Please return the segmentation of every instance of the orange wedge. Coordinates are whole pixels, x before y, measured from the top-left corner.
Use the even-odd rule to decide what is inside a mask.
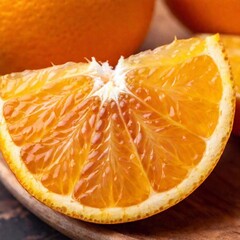
[[[236,109],[234,122],[233,129],[233,133],[237,135],[240,135],[240,38],[239,36],[229,35],[222,35],[221,33],[221,39],[224,44],[232,69],[233,77],[235,82],[236,88],[236,94],[237,98],[236,105]]]
[[[1,148],[5,159],[21,184],[36,198],[51,208],[75,218],[98,223],[116,223],[132,221],[148,217],[166,209],[183,199],[199,186],[214,168],[224,149],[231,131],[235,104],[235,93],[228,65],[219,42],[219,35],[202,39],[177,40],[168,45],[124,59],[120,59],[114,70],[107,63],[99,64],[94,59],[88,63],[70,63],[41,70],[10,74],[0,77],[0,134]]]

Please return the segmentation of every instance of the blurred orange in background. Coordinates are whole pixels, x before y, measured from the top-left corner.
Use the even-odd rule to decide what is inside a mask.
[[[176,17],[186,26],[193,31],[196,32],[217,33],[215,32],[223,33],[240,34],[240,0],[165,0],[166,3]]]
[[[233,129],[233,133],[240,136],[240,36],[227,35],[221,34],[221,39],[225,47],[229,60],[232,70],[233,77],[235,81],[236,97],[237,95],[236,102],[236,109],[234,122]]]
[[[109,60],[111,64],[115,64],[121,55],[126,57],[133,53],[140,45],[145,37],[150,23],[155,0],[123,0],[119,1],[105,0],[69,0],[65,1],[53,0],[17,0],[19,1],[5,0],[0,2],[0,74],[4,74],[27,69],[36,69],[46,67],[52,64],[59,64],[71,61],[82,61],[93,56],[100,61],[104,61]]]

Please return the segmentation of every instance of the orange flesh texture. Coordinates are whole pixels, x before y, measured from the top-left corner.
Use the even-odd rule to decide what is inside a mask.
[[[150,59],[150,55],[135,57],[124,60],[136,68],[126,75],[126,85],[130,93],[119,93],[118,100],[110,99],[102,103],[100,97],[91,95],[94,80],[90,77],[82,76],[68,77],[65,69],[45,71],[45,75],[37,71],[27,82],[23,75],[13,79],[2,78],[0,82],[1,87],[8,81],[8,87],[2,87],[1,97],[5,100],[3,112],[13,142],[20,147],[21,158],[29,171],[50,191],[64,195],[69,195],[74,199],[84,205],[98,208],[113,207],[125,207],[140,203],[156,192],[163,192],[176,186],[187,177],[190,172],[200,161],[205,151],[207,138],[211,136],[217,124],[219,113],[219,102],[221,97],[222,87],[221,80],[216,65],[209,56],[197,56],[204,48],[204,41],[200,40],[198,44],[192,49],[179,48],[179,53],[174,56],[171,48],[161,47],[161,57],[157,54]],[[70,69],[79,68],[79,73],[86,65],[73,64]],[[152,67],[157,58],[163,62]],[[181,52],[188,51],[190,56],[182,55]]]

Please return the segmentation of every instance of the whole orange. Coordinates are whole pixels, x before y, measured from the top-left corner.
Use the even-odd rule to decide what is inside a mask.
[[[3,74],[26,69],[36,69],[45,67],[55,64],[60,64],[69,61],[81,61],[86,58],[90,59],[93,55],[99,61],[109,60],[111,64],[115,64],[121,55],[126,57],[134,52],[139,46],[145,37],[151,18],[155,0],[68,0],[64,1],[56,0],[7,0],[5,1],[0,1],[0,74]]]
[[[240,20],[239,16],[240,12],[240,0],[165,0],[166,3],[175,16],[185,25],[190,29],[195,32],[200,32],[217,33],[215,32],[223,33],[240,34]]]

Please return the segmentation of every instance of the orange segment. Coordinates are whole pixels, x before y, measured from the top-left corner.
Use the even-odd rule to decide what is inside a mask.
[[[73,63],[68,63],[58,66],[54,66],[50,68],[47,68],[43,71],[39,70],[33,71],[25,71],[21,73],[16,73],[5,75],[0,78],[0,87],[1,91],[0,93],[0,97],[4,99],[8,99],[13,97],[15,98],[29,93],[38,91],[42,87],[49,82],[52,82],[60,78],[63,80],[65,78],[70,78],[71,76],[75,76],[79,74],[84,74],[87,69],[88,65],[83,63],[77,65]]]
[[[171,121],[142,101],[134,97],[123,96],[123,97],[119,99],[123,116],[136,148],[144,169],[154,191],[159,192],[168,190],[178,185],[187,175],[192,168],[196,166],[201,159],[205,149],[205,142],[201,138],[194,135],[187,130],[180,127],[176,124],[176,125]]]
[[[8,75],[0,77],[1,96],[0,101],[0,141],[4,157],[20,182],[33,196],[53,208],[70,216],[94,222],[107,223],[131,221],[149,216],[167,208],[189,195],[209,174],[217,162],[225,146],[231,129],[234,109],[234,93],[228,65],[218,42],[218,35],[204,39],[194,39],[178,41],[151,51],[144,52],[126,59],[121,59],[114,70],[106,63],[99,65],[94,59],[88,64],[69,64],[41,70]]]
[[[148,198],[150,191],[149,181],[143,169],[135,146],[131,139],[116,102],[114,101],[109,101],[100,109],[99,118],[94,134],[93,133],[88,159],[84,167],[74,193],[74,197],[81,203],[85,205],[99,208],[114,207],[125,207],[137,204]]]
[[[167,66],[162,66],[158,68],[143,68],[137,71],[130,72],[127,78],[130,90],[143,101],[164,116],[181,125],[196,134],[205,137],[209,137],[212,133],[217,123],[219,112],[218,106],[222,91],[221,81],[217,67],[210,57],[206,56],[193,57],[190,61]],[[200,117],[202,121],[198,122]],[[194,123],[199,122],[198,125]]]
[[[99,109],[100,102],[97,100],[89,99],[80,104],[74,110],[67,114],[66,114],[64,118],[58,122],[57,126],[52,129],[39,141],[29,144],[24,145],[21,150],[21,157],[29,171],[37,177],[47,189],[53,192],[61,194],[70,194],[73,190],[75,184],[78,178],[89,153],[89,146],[96,119],[97,113]]]
[[[13,140],[17,145],[21,146],[27,143],[36,142],[37,139],[41,139],[48,134],[55,125],[62,120],[68,112],[74,111],[74,108],[82,102],[90,92],[93,86],[91,78],[81,77],[77,78],[64,79],[63,81],[50,82],[37,92],[30,93],[18,98],[12,98],[4,104],[3,110],[3,114],[8,123],[8,128]],[[82,88],[81,92],[79,92],[78,88]]]
[[[198,57],[202,55],[204,51],[206,51],[207,46],[206,42],[196,38],[191,38],[184,41],[180,41],[176,40],[171,43],[171,44],[163,46],[157,48],[152,51],[148,51],[142,52],[136,55],[133,55],[126,59],[125,58],[125,63],[131,65],[131,68],[149,67],[154,70],[154,67],[167,66],[171,66],[183,62],[191,60],[194,57],[198,56]],[[203,55],[208,56],[208,53]]]

